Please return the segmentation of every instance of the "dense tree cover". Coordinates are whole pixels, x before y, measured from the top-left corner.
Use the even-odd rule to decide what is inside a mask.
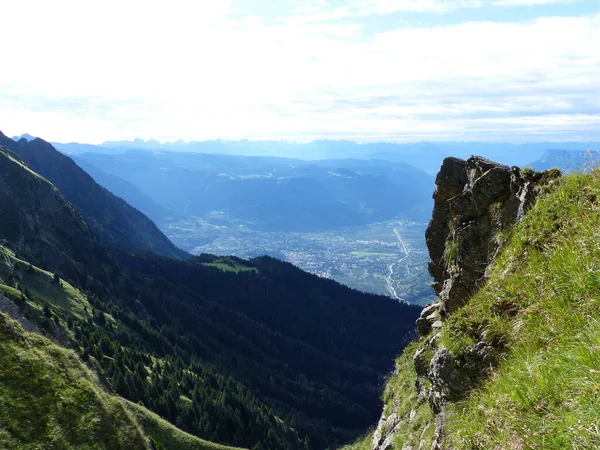
[[[328,448],[351,439],[375,421],[381,409],[377,395],[383,383],[383,374],[388,371],[412,328],[419,309],[398,303],[388,298],[364,294],[303,272],[291,265],[267,257],[246,262],[229,258],[233,270],[223,270],[223,264],[214,256],[206,255],[187,261],[177,261],[152,255],[103,247],[85,222],[51,185],[30,172],[6,152],[0,155],[1,180],[10,182],[10,193],[3,185],[0,191],[0,217],[11,216],[16,223],[0,222],[0,234],[6,246],[14,250],[16,264],[7,263],[0,277],[24,312],[48,334],[78,350],[83,360],[96,369],[103,383],[132,402],[139,402],[183,429],[208,440],[253,448]],[[62,289],[79,302],[78,308],[60,299]],[[84,295],[72,293],[75,285]]]

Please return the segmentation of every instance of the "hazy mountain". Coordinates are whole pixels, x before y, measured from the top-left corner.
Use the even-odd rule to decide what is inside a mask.
[[[335,447],[354,437],[375,420],[380,411],[379,393],[383,374],[391,368],[393,356],[401,350],[410,335],[419,310],[386,297],[364,294],[299,270],[290,264],[264,257],[249,261],[205,255],[185,261],[129,252],[129,245],[105,247],[79,211],[48,181],[25,165],[18,154],[0,149],[0,291],[8,295],[13,307],[46,335],[76,351],[97,373],[104,387],[136,403],[141,403],[186,431],[211,440],[245,447],[302,449]],[[53,165],[55,149],[43,141],[35,139],[35,154],[23,153],[45,168],[41,161]],[[30,381],[12,360],[4,363],[1,373],[9,373],[14,387]],[[66,188],[86,192],[90,178],[73,176]],[[28,425],[28,440],[41,436],[43,422],[35,421]],[[28,406],[18,390],[11,393],[19,408]],[[0,440],[14,435],[15,430],[0,433]],[[73,415],[77,416],[78,403],[70,406]],[[95,216],[96,223],[111,223],[99,216]],[[67,383],[79,383],[71,375]],[[48,408],[46,399],[38,407]]]
[[[140,212],[98,184],[84,171],[68,157],[59,152],[50,144],[38,138],[32,141],[24,139],[16,142],[8,138],[0,132],[0,144],[16,153],[28,166],[53,183],[70,202],[80,210],[88,223],[105,243],[145,251],[149,251],[166,256],[185,258],[188,254],[174,246],[155,224]]]
[[[70,142],[72,143],[62,143],[52,142],[52,144],[55,148],[64,153],[70,155],[75,155],[87,152],[119,153],[123,150],[99,146],[91,144],[85,144]]]
[[[311,231],[368,223],[390,219],[400,215],[425,218],[429,213],[433,179],[427,174],[406,164],[379,160],[333,160],[307,161],[285,158],[233,156],[189,153],[129,151],[119,155],[83,154],[75,158],[82,165],[90,164],[106,173],[117,176],[133,184],[162,206],[180,214],[201,216],[214,212],[221,212],[237,220],[246,221],[257,230]]]
[[[31,141],[35,139],[35,137],[27,133],[25,133],[19,136],[14,136],[11,138],[15,141],[18,141],[22,139],[24,139],[28,141]]]
[[[544,150],[554,148],[571,151],[576,150],[599,149],[599,143],[563,142],[546,142],[519,144],[504,142],[438,142],[388,143],[382,142],[361,144],[345,140],[322,140],[305,143],[278,141],[225,141],[221,140],[209,141],[194,141],[188,142],[180,141],[163,143],[153,140],[146,141],[138,139],[132,141],[118,141],[106,142],[98,146],[92,146],[85,144],[55,144],[57,148],[71,154],[78,154],[87,152],[116,154],[133,149],[142,150],[251,156],[266,156],[283,157],[307,160],[334,159],[382,159],[390,161],[406,163],[432,174],[437,172],[444,158],[450,156],[466,158],[474,154],[489,158],[510,166],[515,165],[522,166],[541,157]]]
[[[586,150],[588,151],[572,151],[553,149],[545,151],[540,159],[539,159],[527,165],[535,170],[544,170],[552,168],[558,168],[565,172],[584,170],[589,170],[600,165],[600,151]]]
[[[137,187],[131,183],[117,176],[105,173],[94,166],[90,164],[86,163],[85,159],[73,157],[73,160],[83,169],[100,185],[104,187],[117,196],[123,199],[132,206],[140,211],[154,221],[161,220],[168,216],[173,215],[171,211],[166,208],[159,205]]]

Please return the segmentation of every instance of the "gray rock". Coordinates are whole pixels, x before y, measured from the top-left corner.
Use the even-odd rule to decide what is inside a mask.
[[[444,405],[462,399],[496,364],[502,342],[494,342],[493,336],[482,336],[479,342],[458,357],[439,344],[440,330],[447,316],[465,304],[485,283],[488,268],[503,244],[504,232],[520,220],[542,190],[541,187],[561,174],[557,171],[538,172],[522,171],[516,167],[511,168],[480,157],[471,157],[466,161],[455,158],[446,158],[436,178],[432,218],[426,231],[426,242],[430,253],[429,271],[434,279],[434,287],[440,300],[424,307],[415,325],[421,337],[429,336],[412,357],[416,375],[415,386],[419,403],[427,401],[435,417],[435,423],[427,424],[422,431],[418,447],[406,444],[402,450],[425,449],[425,431],[435,425],[435,431],[432,449],[446,448],[444,441]],[[372,450],[387,450],[392,448],[394,433],[414,420],[415,410],[403,417],[398,417],[396,413],[381,418],[373,437]]]
[[[538,187],[556,177],[556,173],[543,172],[539,173],[529,172],[525,175],[516,167],[511,168],[474,155],[466,161],[449,158],[445,160],[437,177],[432,218],[426,232],[426,240],[431,259],[429,270],[434,280],[434,287],[442,302],[440,313],[442,317],[463,306],[484,282],[487,268],[501,246],[500,233],[516,223],[535,199],[539,191]],[[423,331],[430,332],[432,324],[420,319],[418,325],[419,332]]]
[[[438,301],[429,304],[425,306],[416,322],[416,327],[418,332],[421,336],[425,336],[431,332],[433,323],[439,319],[439,312],[442,304]]]
[[[8,298],[2,294],[0,294],[0,311],[6,314],[21,325],[25,331],[41,334],[38,328],[23,316],[19,307],[16,305]]]
[[[372,450],[389,450],[393,448],[393,436],[397,429],[397,428],[401,421],[395,412],[388,417],[382,416],[374,433],[372,441]]]
[[[413,357],[414,366],[417,374],[417,376],[426,376],[428,372],[429,368],[429,361],[425,357],[427,349],[423,347],[416,351]]]
[[[428,377],[432,385],[430,399],[429,397],[430,405],[434,414],[439,414],[444,404],[450,401],[459,399],[462,395],[471,385],[471,381],[462,369],[459,363],[448,349],[441,346],[432,358],[429,367]]]

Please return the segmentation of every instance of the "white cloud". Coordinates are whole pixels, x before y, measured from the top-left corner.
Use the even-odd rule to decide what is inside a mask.
[[[295,20],[318,21],[376,15],[386,15],[401,12],[415,12],[437,14],[442,14],[463,9],[502,7],[537,6],[543,5],[576,3],[580,0],[342,0],[331,0],[325,1],[308,2],[296,10],[300,15]]]
[[[566,4],[575,3],[577,0],[495,0],[491,3],[496,6],[535,6],[555,4]]]
[[[361,21],[265,24],[260,17],[232,19],[228,1],[124,2],[111,1],[99,3],[58,0],[51,3],[25,0],[8,5],[11,19],[3,29],[3,60],[12,62],[0,71],[0,129],[13,135],[28,132],[55,140],[97,141],[137,137],[166,139],[245,138],[274,138],[307,139],[328,136],[373,140],[380,139],[496,138],[523,139],[543,133],[576,137],[598,135],[600,107],[600,16],[544,18],[524,23],[475,22],[422,28],[402,28],[368,37],[362,34]]]

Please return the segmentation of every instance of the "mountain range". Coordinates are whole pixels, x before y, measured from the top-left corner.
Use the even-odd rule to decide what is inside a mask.
[[[0,132],[0,145],[16,153],[27,166],[52,182],[83,215],[87,223],[95,231],[105,244],[146,250],[165,256],[184,258],[189,255],[173,245],[154,223],[133,207],[98,184],[70,158],[57,151],[52,145],[38,138],[31,140],[22,138],[17,143]]]
[[[388,161],[405,163],[434,175],[439,169],[444,158],[450,156],[466,158],[472,155],[479,155],[510,166],[515,165],[523,167],[535,160],[539,159],[545,150],[554,148],[569,151],[599,150],[600,142],[538,142],[517,144],[508,142],[436,142],[390,143],[386,142],[360,143],[344,140],[322,140],[304,143],[279,141],[227,141],[223,140],[186,142],[182,141],[162,143],[154,140],[136,139],[132,141],[111,141],[98,145],[71,143],[54,143],[57,149],[73,155],[84,153],[97,153],[118,154],[128,150],[141,150],[153,152],[171,152],[202,153],[244,156],[261,156],[282,157],[306,160],[341,159],[379,159]]]
[[[10,335],[11,349],[23,358],[18,365],[11,353],[2,352],[0,411],[7,411],[7,398],[23,411],[13,425],[0,413],[0,447],[17,448],[21,445],[84,446],[87,437],[99,448],[145,448],[143,442],[152,442],[155,448],[169,448],[166,429],[172,439],[188,439],[163,419],[199,438],[246,448],[333,448],[354,438],[377,419],[380,407],[378,392],[394,357],[410,339],[419,309],[382,296],[365,294],[304,272],[289,264],[265,256],[246,261],[235,258],[204,255],[193,258],[171,245],[146,216],[100,186],[77,165],[42,139],[13,141],[3,136],[0,160],[0,285],[3,301],[1,309],[47,338],[33,338],[2,316],[3,341]],[[130,441],[124,435],[69,434],[63,407],[57,409],[46,403],[53,396],[68,398],[72,383],[84,383],[77,373],[87,373],[82,364],[93,370],[99,380],[91,382],[91,391],[73,391],[76,399],[93,395],[122,415],[131,428]],[[39,374],[57,377],[53,395],[34,391],[29,398],[20,397],[27,372],[21,373],[20,364],[36,354],[45,354]],[[48,411],[30,434],[18,430],[35,417],[35,399]],[[93,423],[109,423],[101,408],[88,410]],[[64,365],[67,357],[69,371],[52,374],[52,367]],[[63,357],[55,345],[66,346],[74,351]],[[208,448],[205,441],[196,440],[193,448]]]
[[[379,160],[330,160],[308,161],[285,158],[255,157],[166,152],[128,151],[117,155],[88,153],[73,157],[79,165],[99,177],[106,187],[115,192],[122,192],[131,203],[144,209],[158,220],[160,213],[170,211],[172,215],[206,217],[218,214],[225,215],[232,221],[242,221],[258,231],[318,231],[388,220],[401,215],[426,219],[430,208],[430,193],[433,180],[429,175],[404,163],[395,163]],[[139,190],[123,190],[123,183],[118,180],[123,180]],[[148,197],[156,204],[147,203]]]

